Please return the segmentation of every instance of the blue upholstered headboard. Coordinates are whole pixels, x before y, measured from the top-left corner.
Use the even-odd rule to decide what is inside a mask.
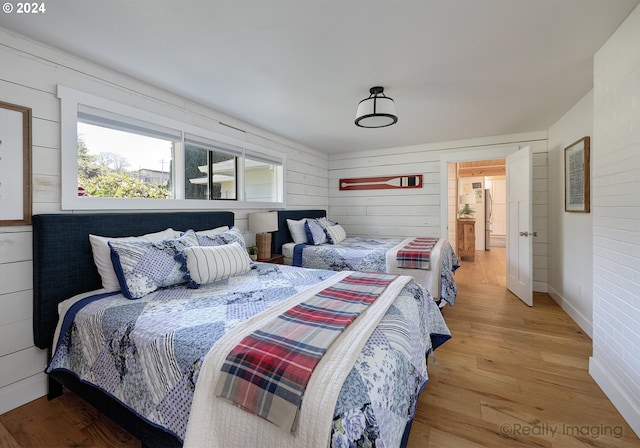
[[[119,213],[79,214],[46,214],[33,216],[33,287],[34,291],[33,320],[34,341],[36,346],[44,349],[50,347],[58,318],[57,307],[58,303],[77,294],[101,288],[101,281],[94,263],[88,235],[92,234],[112,237],[133,236],[160,231],[170,227],[176,230],[204,230],[225,225],[234,226],[234,213],[229,211],[215,212]]]
[[[278,230],[273,234],[272,241],[272,253],[277,254],[282,254],[282,245],[293,241],[291,234],[286,221],[287,219],[298,220],[305,218],[315,218],[326,217],[326,210],[278,210]]]

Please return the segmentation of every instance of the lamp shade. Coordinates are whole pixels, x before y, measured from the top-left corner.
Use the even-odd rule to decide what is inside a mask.
[[[359,103],[356,115],[355,124],[360,127],[371,128],[376,128],[389,126],[395,124],[398,120],[393,99],[385,96],[383,87],[377,87],[370,88],[370,96]]]
[[[256,233],[262,233],[273,232],[278,230],[278,224],[277,213],[273,212],[262,212],[258,213],[252,213],[248,214],[248,218],[249,230]]]

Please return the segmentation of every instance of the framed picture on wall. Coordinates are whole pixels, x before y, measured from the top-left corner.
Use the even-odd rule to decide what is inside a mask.
[[[0,101],[0,226],[31,225],[32,202],[31,189],[31,109],[29,108]]]
[[[589,152],[590,148],[590,137],[587,136],[582,138],[564,149],[565,197],[565,212],[571,212],[586,213],[590,212],[590,186],[589,182],[590,172],[589,170],[590,160]]]

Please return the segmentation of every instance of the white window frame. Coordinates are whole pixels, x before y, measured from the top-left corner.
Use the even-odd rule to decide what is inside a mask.
[[[250,142],[182,122],[67,87],[58,84],[57,95],[61,102],[61,210],[130,210],[134,209],[147,210],[221,210],[233,208],[242,209],[270,208],[277,209],[286,207],[286,154],[268,149]],[[78,103],[123,116],[182,131],[182,142],[186,133],[242,148],[242,154],[239,158],[237,178],[237,200],[169,199],[82,197],[77,196],[78,176],[77,136]],[[244,174],[244,150],[253,154],[258,153],[275,162],[281,162],[283,168],[282,185],[283,193],[281,202],[245,201]],[[180,187],[184,182],[184,162],[183,145],[177,145],[174,156],[174,172],[176,176],[174,182],[175,194],[179,197],[184,197],[184,188]]]

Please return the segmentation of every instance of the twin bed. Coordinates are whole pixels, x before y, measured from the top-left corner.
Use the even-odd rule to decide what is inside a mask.
[[[408,245],[413,243],[413,238],[370,237],[348,236],[337,244],[326,243],[314,245],[309,234],[303,243],[298,235],[294,236],[291,231],[292,226],[304,226],[304,220],[326,219],[326,210],[282,210],[278,212],[278,231],[274,234],[272,252],[283,255],[286,264],[308,268],[336,270],[336,271],[349,270],[368,272],[384,272],[399,275],[410,275],[430,292],[434,299],[442,306],[446,304],[453,306],[458,291],[452,274],[459,266],[459,262],[450,243],[443,239],[434,239],[434,244],[427,256],[427,263],[413,269],[402,268],[398,264],[398,255]]]
[[[374,446],[406,446],[418,395],[428,380],[427,359],[430,352],[451,336],[431,295],[410,277],[303,268],[245,261],[246,253],[234,236],[234,215],[230,212],[178,212],[172,213],[62,214],[34,215],[34,339],[37,347],[50,350],[51,360],[48,366],[50,399],[62,393],[62,385],[74,391],[140,439],[144,446]],[[273,357],[273,350],[294,347],[274,362],[308,360],[310,352],[320,353],[310,369],[315,373],[300,388],[288,372],[268,373],[252,351],[241,351],[253,337]],[[122,291],[107,291],[96,267],[89,235],[109,236],[111,255]],[[298,325],[293,332],[318,321],[317,312],[326,306],[342,316],[348,314],[353,322],[345,325],[324,321],[302,343],[287,339],[291,332],[277,333],[288,325]],[[160,276],[164,280],[180,270],[185,276],[173,284],[151,282],[159,254],[166,257],[156,265],[173,273]],[[142,235],[160,231],[163,240],[120,242],[114,238]],[[346,301],[345,290],[358,306],[358,311],[337,311],[335,303]],[[323,347],[327,327],[340,327],[333,344]],[[212,265],[210,256],[219,263],[228,254],[236,255],[236,261]]]

